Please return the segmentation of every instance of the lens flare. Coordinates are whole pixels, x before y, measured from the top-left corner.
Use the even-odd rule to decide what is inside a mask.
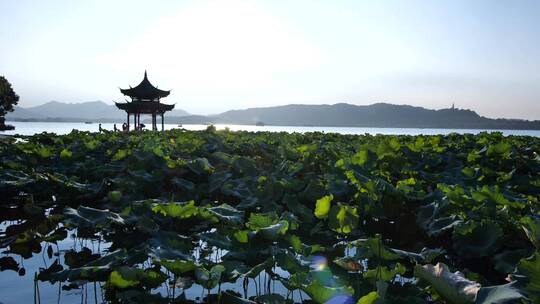
[[[326,269],[327,265],[327,260],[325,257],[321,256],[315,256],[312,261],[311,264],[311,268],[316,271],[321,271]]]

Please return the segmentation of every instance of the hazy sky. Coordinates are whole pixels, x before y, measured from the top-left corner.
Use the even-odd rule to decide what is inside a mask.
[[[505,0],[391,1],[318,1],[312,0],[224,1],[144,1],[0,0],[0,74],[8,78],[21,98],[20,106],[38,105],[51,100],[70,102],[101,100],[110,103],[124,100],[117,87],[137,86],[147,68],[150,80],[161,89],[172,89],[171,95],[163,101],[193,113],[206,114],[232,109],[293,103],[338,103],[368,104],[379,102],[416,105],[431,108],[446,108],[453,102],[460,108],[471,108],[486,116],[540,119],[540,1]]]

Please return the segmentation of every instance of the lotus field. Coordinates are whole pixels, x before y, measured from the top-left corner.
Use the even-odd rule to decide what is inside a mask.
[[[86,290],[86,303],[360,303],[540,303],[540,138],[484,133],[477,135],[417,136],[365,136],[318,133],[220,132],[211,127],[204,131],[173,130],[164,132],[112,133],[73,132],[63,136],[48,133],[0,138],[0,270],[34,278],[36,288],[26,287],[39,301],[39,286],[54,284],[63,290]],[[24,260],[43,255],[44,267],[25,269]],[[59,249],[61,241],[80,244],[70,249]]]

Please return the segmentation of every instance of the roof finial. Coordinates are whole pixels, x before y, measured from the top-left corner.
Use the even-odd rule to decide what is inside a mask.
[[[145,68],[144,78],[147,79],[147,72]]]

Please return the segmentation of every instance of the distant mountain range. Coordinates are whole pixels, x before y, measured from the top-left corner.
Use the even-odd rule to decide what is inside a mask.
[[[398,105],[383,103],[361,106],[343,103],[329,105],[290,105],[260,108],[251,108],[243,110],[234,110],[211,116],[196,116],[170,117],[166,120],[170,123],[185,123],[257,124],[295,126],[330,126],[353,127],[378,127],[401,128],[438,128],[461,129],[513,129],[536,130],[540,129],[540,121],[532,121],[517,119],[494,119],[483,117],[471,110],[457,109],[448,109],[434,110],[406,105]]]
[[[38,106],[26,108],[16,106],[14,112],[8,113],[5,120],[18,121],[54,121],[77,122],[85,121],[100,122],[123,122],[126,118],[126,113],[116,108],[116,106],[107,104],[101,101],[93,101],[78,103],[65,103],[52,101]],[[180,117],[190,114],[180,109],[176,109],[167,114]]]
[[[361,106],[343,103],[339,103],[331,105],[302,105],[298,104],[240,110],[232,110],[220,114],[207,116],[199,115],[191,115],[185,111],[178,109],[166,114],[166,122],[177,124],[244,124],[251,125],[255,124],[293,126],[332,126],[357,127],[423,128],[482,129],[517,129],[540,130],[540,120],[532,121],[517,119],[493,119],[484,117],[471,110],[457,109],[447,109],[435,110],[405,105],[398,105],[383,103]],[[121,122],[125,121],[125,112],[119,110],[113,105],[109,105],[100,101],[71,104],[57,102],[53,101],[39,106],[28,108],[17,107],[13,113],[9,113],[5,119],[15,121],[80,121]]]

